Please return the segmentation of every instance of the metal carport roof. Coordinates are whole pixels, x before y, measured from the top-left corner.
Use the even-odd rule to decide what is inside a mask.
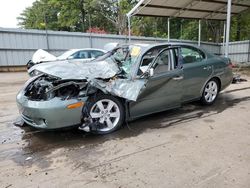
[[[166,17],[170,18],[175,17],[182,18],[204,20],[202,19],[215,20],[227,20],[226,37],[226,56],[228,56],[228,49],[231,15],[235,15],[240,13],[250,8],[250,0],[140,0],[137,4],[127,15],[128,16],[129,34],[130,36],[130,20],[131,16],[141,16],[162,17]],[[200,43],[200,35],[201,31],[200,20],[199,22],[199,45]],[[169,27],[169,18],[168,20],[168,29]],[[169,28],[168,31],[169,34]]]
[[[197,19],[225,20],[226,20],[227,16],[227,0],[145,0],[138,3],[140,6],[135,10],[129,13],[130,15],[145,16],[168,17],[192,18]],[[233,0],[231,4],[231,14],[233,15],[238,14],[247,9],[250,8],[250,0]]]

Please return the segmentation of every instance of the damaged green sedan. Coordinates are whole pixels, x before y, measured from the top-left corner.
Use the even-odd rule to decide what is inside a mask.
[[[34,66],[29,70],[29,74],[33,76],[24,86],[17,96],[17,103],[22,119],[31,126],[44,129],[54,129],[72,126],[77,126],[82,130],[89,131],[100,134],[105,134],[117,130],[124,122],[150,114],[174,108],[180,107],[182,104],[190,101],[199,100],[204,104],[209,105],[214,103],[220,91],[229,86],[233,78],[230,59],[213,55],[201,49],[191,45],[178,43],[165,43],[150,45],[142,44],[122,45],[107,53],[91,62],[85,63],[79,62],[69,63],[68,61],[52,62]]]

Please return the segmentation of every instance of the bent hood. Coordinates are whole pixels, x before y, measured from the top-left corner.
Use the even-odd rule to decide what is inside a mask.
[[[116,75],[119,71],[118,65],[114,63],[114,62],[106,60],[107,61],[88,62],[82,63],[84,62],[75,62],[77,61],[72,62],[69,60],[65,61],[58,61],[39,64],[36,65],[32,67],[28,70],[28,74],[35,70],[53,76],[58,77],[62,79],[83,79],[100,78],[105,79],[110,78]]]

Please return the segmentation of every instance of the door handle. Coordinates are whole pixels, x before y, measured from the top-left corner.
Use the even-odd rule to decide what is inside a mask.
[[[183,78],[183,76],[179,76],[175,77],[172,79],[177,81],[178,80],[182,80]]]
[[[207,66],[202,68],[205,70],[209,70],[213,67],[209,66]]]

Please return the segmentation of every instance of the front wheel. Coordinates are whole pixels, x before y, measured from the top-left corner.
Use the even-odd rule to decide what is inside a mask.
[[[209,105],[213,104],[215,101],[219,93],[219,85],[217,80],[213,78],[214,79],[209,80],[206,84],[204,88],[203,93],[201,99],[202,104]]]
[[[110,95],[107,95],[101,94],[95,97],[94,97],[90,100],[90,104],[88,108],[89,115],[96,126],[91,128],[90,126],[90,131],[97,134],[106,134],[114,131],[121,127],[124,121],[125,115],[124,107],[123,106],[120,100]]]

